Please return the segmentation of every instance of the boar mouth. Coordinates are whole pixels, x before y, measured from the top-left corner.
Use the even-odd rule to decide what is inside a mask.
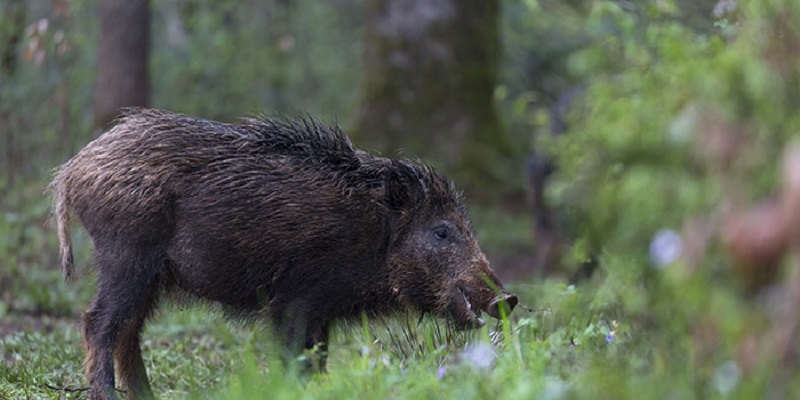
[[[507,316],[511,312],[518,302],[517,296],[505,293],[501,293],[497,298],[487,304],[477,301],[471,296],[469,291],[462,287],[457,287],[457,294],[454,294],[451,298],[448,310],[453,318],[457,327],[464,330],[472,328],[479,328],[486,324],[482,316],[483,311],[494,318],[501,319],[503,314]]]
[[[483,326],[485,322],[481,315],[482,313],[480,307],[473,307],[473,302],[466,291],[462,288],[457,288],[461,296],[463,309],[460,316],[456,315],[456,322],[459,327],[463,329],[470,328],[479,328]]]

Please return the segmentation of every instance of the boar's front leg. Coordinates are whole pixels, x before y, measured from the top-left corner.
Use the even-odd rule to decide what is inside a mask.
[[[284,312],[272,310],[274,316],[281,315],[276,319],[276,324],[280,329],[284,337],[286,345],[283,354],[284,363],[290,367],[297,363],[296,367],[303,373],[325,372],[327,359],[329,330],[329,322],[323,318],[316,316],[310,316],[299,308],[295,308],[294,311]],[[301,353],[304,357],[298,357]]]
[[[318,373],[322,373],[326,372],[326,367],[328,352],[329,329],[326,323],[321,326],[309,326],[306,333],[305,344],[305,349],[309,357],[303,368],[311,372]]]

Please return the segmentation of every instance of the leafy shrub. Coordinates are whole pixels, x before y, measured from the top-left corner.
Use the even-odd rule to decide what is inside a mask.
[[[789,377],[798,375],[798,362],[779,358],[786,352],[797,352],[797,345],[775,339],[785,318],[800,310],[800,302],[792,295],[800,268],[792,245],[782,245],[797,240],[793,233],[780,230],[776,221],[793,218],[793,213],[780,214],[779,208],[794,208],[792,168],[782,170],[782,159],[791,166],[797,154],[785,150],[800,126],[798,113],[800,65],[793,54],[800,42],[796,27],[800,19],[800,3],[793,1],[748,2],[718,21],[716,33],[696,32],[675,21],[670,6],[642,14],[623,10],[617,2],[594,2],[588,25],[612,23],[618,30],[572,56],[572,66],[594,72],[581,105],[574,107],[570,132],[557,138],[542,138],[540,143],[556,157],[559,171],[549,194],[563,209],[564,224],[599,260],[599,277],[592,305],[607,310],[615,310],[625,324],[630,324],[634,342],[647,349],[644,367],[636,374],[686,379],[700,393],[726,392],[721,375],[730,372],[744,393],[769,387],[778,392],[795,389]],[[796,337],[797,327],[784,334]],[[773,311],[778,304],[784,311]]]

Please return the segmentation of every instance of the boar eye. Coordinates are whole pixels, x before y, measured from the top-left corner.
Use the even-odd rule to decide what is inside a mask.
[[[444,240],[448,239],[449,235],[447,228],[443,227],[438,228],[434,229],[433,233],[436,239],[440,240]]]

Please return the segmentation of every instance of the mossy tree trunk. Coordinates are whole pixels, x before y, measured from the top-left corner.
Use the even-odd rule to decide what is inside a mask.
[[[148,106],[150,91],[149,83],[148,66],[150,43],[150,15],[149,0],[102,0],[99,7],[100,31],[97,59],[97,78],[94,90],[94,105],[95,125],[101,127],[106,124],[118,114],[119,108],[129,106]]]
[[[476,183],[491,175],[493,155],[507,151],[493,101],[499,53],[498,21],[499,13],[499,0],[367,0],[367,22],[363,59],[364,75],[361,83],[360,104],[356,117],[354,135],[367,144],[390,154],[402,149],[404,154],[422,157],[439,163],[450,173],[463,176]]]

